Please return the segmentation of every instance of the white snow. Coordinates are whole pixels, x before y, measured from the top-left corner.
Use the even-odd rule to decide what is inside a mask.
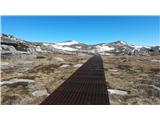
[[[69,43],[67,47],[67,44],[65,47],[63,43],[50,44],[44,43],[42,44],[45,46],[51,46],[51,47],[59,50],[68,51],[76,51],[78,50],[70,47],[69,48]]]
[[[68,46],[78,44],[80,43],[76,41],[65,41],[67,42],[55,43],[58,45],[64,46]]]
[[[48,46],[50,44],[47,43],[43,43],[44,46]]]
[[[120,41],[121,44],[126,45],[127,45],[127,43],[123,41]]]
[[[152,47],[146,46],[135,45],[131,45],[131,47],[135,48],[131,51],[134,52],[136,50],[140,51],[141,48],[145,48],[150,49]]]
[[[106,45],[101,45],[103,46],[97,45],[96,47],[98,52],[109,51],[111,51],[115,49],[114,47],[110,47]]]
[[[20,79],[14,78],[14,79],[2,81],[0,81],[0,85],[8,85],[16,83],[33,83],[34,81],[35,80],[25,79]]]
[[[120,90],[112,89],[108,89],[109,94],[124,95],[127,95],[128,93],[128,92]]]
[[[130,45],[133,47],[137,50],[141,49],[143,46],[134,45]]]
[[[83,48],[80,46],[76,46],[76,48],[81,49],[79,48]]]
[[[132,53],[136,50],[140,51],[140,49],[144,46],[132,45],[130,46],[134,48],[132,51]]]
[[[70,47],[68,47],[64,46],[66,47],[59,45],[56,44],[51,46],[53,47],[60,50],[69,51],[76,51],[78,50]]]
[[[148,46],[144,46],[146,47],[145,48],[150,49],[152,48]]]

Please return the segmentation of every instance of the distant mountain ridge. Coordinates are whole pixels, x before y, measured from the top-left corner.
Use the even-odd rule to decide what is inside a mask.
[[[89,45],[75,41],[76,40],[68,40],[63,42],[55,43],[33,42],[29,42],[25,40],[19,39],[13,36],[14,35],[1,34],[1,55],[6,55],[25,54],[34,54],[50,52],[56,52],[73,54],[78,53],[84,53],[91,54],[98,53],[102,55],[137,55],[142,56],[140,55],[147,56],[160,54],[160,46],[155,46],[149,47],[143,46],[129,45],[127,42],[118,40],[118,41],[113,42],[109,43],[102,43],[93,45]]]

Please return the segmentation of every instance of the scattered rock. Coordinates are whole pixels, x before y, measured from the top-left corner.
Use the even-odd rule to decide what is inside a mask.
[[[119,70],[115,69],[108,69],[109,72],[117,72]]]
[[[153,59],[152,61],[151,59],[151,62],[156,63],[160,63],[160,60]]]
[[[71,66],[66,64],[59,67],[64,68],[65,68],[69,66]]]
[[[77,64],[73,66],[76,68],[78,68],[82,66],[84,64]]]
[[[4,66],[9,65],[9,63],[7,62],[1,62],[1,65]]]
[[[13,79],[2,81],[1,80],[0,85],[6,85],[19,84],[27,84],[35,82],[33,81],[35,80],[25,79],[19,79],[15,78]]]
[[[36,49],[37,52],[42,52],[42,50],[40,46],[37,46]]]
[[[1,69],[7,69],[13,67],[13,65],[12,65],[7,62],[1,62]]]
[[[14,46],[6,45],[1,45],[1,49],[7,51],[16,51],[15,47]]]
[[[128,93],[129,92],[121,90],[113,89],[108,89],[109,94],[124,95],[127,95]]]
[[[122,74],[119,72],[111,72],[112,77],[113,76],[117,76],[118,77]]]
[[[32,84],[28,85],[28,90],[30,94],[36,97],[45,96],[43,95],[47,96],[50,94],[48,93],[46,88],[44,84],[40,83],[35,83],[37,84]]]
[[[43,90],[39,90],[32,92],[32,95],[36,97],[44,96],[48,96],[49,94],[46,89],[41,89]]]
[[[17,70],[22,73],[23,72],[25,72],[31,69],[26,67],[22,67]]]
[[[35,83],[37,84],[32,84],[28,85],[28,89],[30,93],[31,93],[38,90],[46,89],[44,84],[42,83]]]
[[[13,55],[11,56],[18,55],[29,55],[29,52],[19,51],[1,51],[1,55],[4,56],[10,56]]]
[[[158,87],[154,85],[150,85],[150,87],[151,87],[159,91],[160,91],[160,87]]]

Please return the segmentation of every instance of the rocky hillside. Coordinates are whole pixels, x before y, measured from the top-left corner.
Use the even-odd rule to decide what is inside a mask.
[[[123,41],[118,41],[110,43],[104,43],[92,45],[89,45],[72,40],[59,43],[47,43],[29,42],[15,37],[11,35],[2,34],[1,37],[1,70],[0,68],[1,76],[0,84],[1,90],[1,98],[0,103],[5,105],[12,104],[24,105],[29,104],[39,104],[50,94],[66,80],[80,67],[91,57],[93,53],[97,53],[102,54],[104,69],[109,95],[110,103],[114,105],[136,104],[160,104],[160,55],[159,46],[152,47],[148,47],[131,45]]]
[[[72,54],[83,53],[87,53],[91,54],[98,53],[102,55],[134,55],[145,56],[156,55],[160,54],[160,46],[154,46],[150,47],[142,46],[130,45],[127,43],[123,41],[118,41],[110,43],[105,43],[93,45],[89,45],[75,41],[71,40],[58,43],[44,43],[34,42],[30,42],[14,37],[13,35],[1,34],[1,55],[7,55],[26,54],[36,54],[41,53],[54,52]]]

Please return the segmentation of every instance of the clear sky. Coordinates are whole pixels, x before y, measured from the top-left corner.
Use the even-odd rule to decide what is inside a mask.
[[[50,42],[60,42],[68,40],[74,40],[85,43],[89,44],[102,43],[107,43],[119,40],[125,41],[129,43],[129,44],[144,45],[150,46],[151,45],[159,45],[159,40],[160,40],[159,36],[160,18],[159,16],[2,16],[2,32],[4,33],[11,34],[19,38],[21,38],[29,41]]]

